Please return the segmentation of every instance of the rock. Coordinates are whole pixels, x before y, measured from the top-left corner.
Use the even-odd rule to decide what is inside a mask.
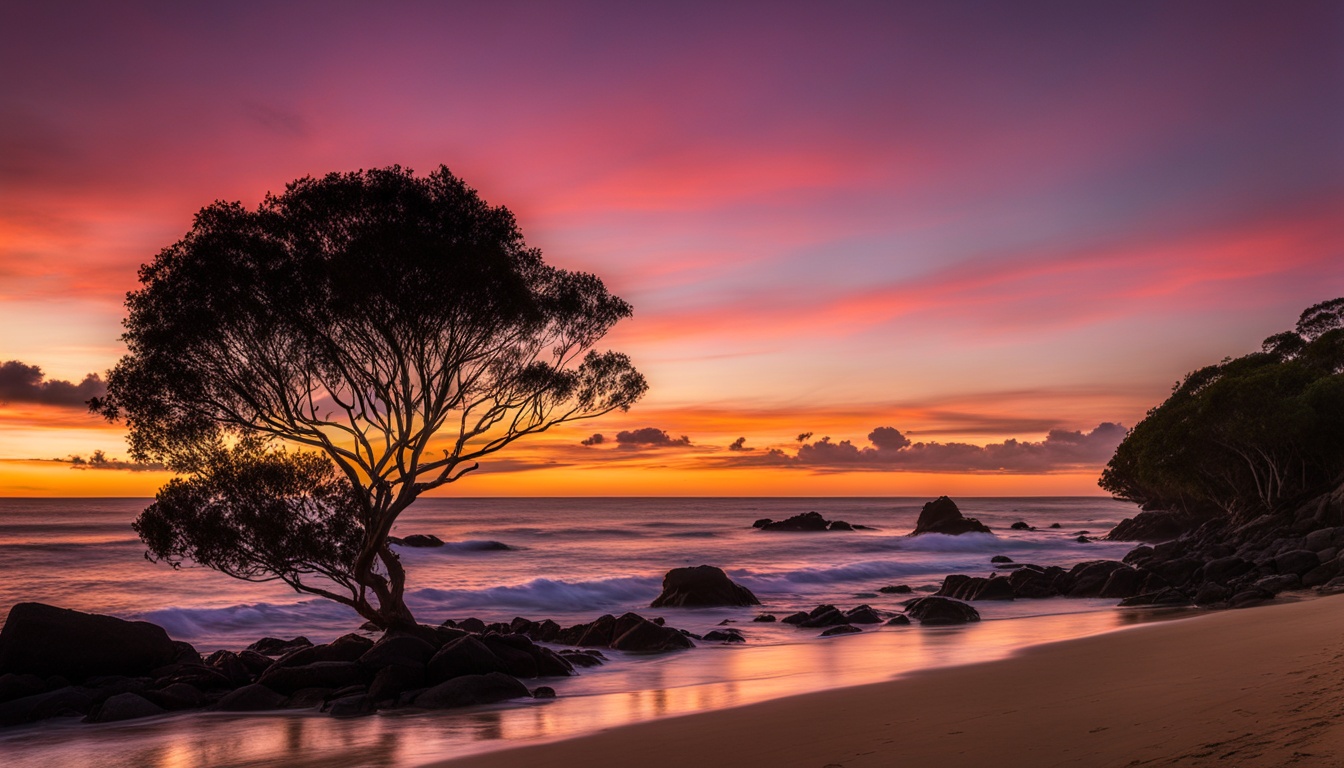
[[[469,635],[447,644],[431,658],[426,668],[428,681],[434,685],[458,677],[470,675],[482,675],[494,672],[504,672],[507,666],[478,637]]]
[[[973,600],[1014,600],[1015,592],[1010,582],[1007,578],[995,576],[984,580],[971,598]]]
[[[1078,535],[1075,540],[1078,543],[1088,543],[1093,540],[1084,535]]]
[[[659,653],[695,647],[693,641],[675,629],[658,625],[650,621],[640,618],[640,620],[613,640],[610,647],[615,650],[646,653]]]
[[[1272,560],[1272,564],[1279,574],[1293,574],[1299,576],[1304,575],[1321,564],[1315,551],[1303,549],[1287,551],[1277,555]]]
[[[1329,561],[1321,564],[1301,576],[1301,585],[1308,588],[1318,586],[1327,583],[1338,575],[1341,569],[1339,561]]]
[[[1255,568],[1255,564],[1241,558],[1233,556],[1228,556],[1209,561],[1203,565],[1203,579],[1207,581],[1213,581],[1221,583],[1227,583],[1248,572]]]
[[[9,701],[46,692],[48,688],[43,679],[37,675],[29,674],[22,674],[8,673],[0,676],[0,703]]]
[[[227,694],[216,704],[215,708],[221,711],[253,711],[274,710],[282,708],[286,701],[286,697],[266,686],[259,684],[252,684],[237,689]]]
[[[1119,603],[1120,606],[1185,606],[1193,604],[1190,598],[1177,590],[1170,588],[1166,588],[1159,591],[1146,593],[1126,598]]]
[[[1257,580],[1252,584],[1252,588],[1259,589],[1274,595],[1287,590],[1299,588],[1303,585],[1303,580],[1295,574],[1289,573],[1266,576]]]
[[[540,686],[532,691],[532,697],[536,699],[552,699],[556,698],[556,692],[552,687],[546,686]]]
[[[358,657],[358,663],[364,668],[375,671],[389,665],[399,665],[410,666],[427,664],[437,651],[436,646],[418,637],[407,635],[393,636],[389,635],[379,640]]]
[[[906,604],[906,615],[924,625],[934,626],[958,624],[979,621],[980,617],[977,611],[967,603],[943,597],[930,596],[915,599]]]
[[[493,703],[510,699],[531,697],[531,693],[520,681],[501,672],[494,672],[484,675],[468,675],[454,678],[425,690],[413,698],[415,706],[430,709],[450,708]]]
[[[1122,569],[1134,570],[1122,562],[1100,560],[1077,563],[1069,573],[1073,580],[1073,585],[1067,594],[1072,597],[1095,597],[1099,595],[1114,571]]]
[[[472,633],[482,633],[487,630],[484,622],[474,617],[470,617],[459,622],[456,628]]]
[[[806,628],[820,628],[838,625],[846,623],[845,616],[836,607],[828,605],[822,605],[813,610],[809,615],[808,619],[802,622],[799,626]]]
[[[94,704],[94,699],[86,690],[67,685],[34,695],[19,698],[0,704],[0,725],[12,725],[63,716],[84,716],[91,710]]]
[[[818,532],[828,530],[829,522],[821,515],[813,510],[781,521],[767,521],[762,525],[757,526],[760,530],[769,531],[800,532]]]
[[[303,688],[319,687],[326,688],[339,688],[363,682],[372,677],[372,672],[360,663],[354,662],[318,662],[312,664],[294,667],[273,666],[258,679],[258,683],[283,694],[291,694]]]
[[[148,622],[128,621],[109,616],[85,613],[34,602],[22,602],[12,606],[0,635],[0,674],[31,674],[43,677],[58,675],[76,682],[98,675],[142,676],[176,661],[181,650],[168,636],[164,629]]]
[[[1058,529],[1062,527],[1060,523],[1056,522],[1051,524],[1048,527],[1052,529]]]
[[[197,708],[203,704],[204,698],[200,690],[186,683],[174,683],[157,690],[145,692],[141,695],[166,710],[180,710]]]
[[[534,678],[539,676],[539,669],[537,659],[530,651],[534,646],[529,639],[521,635],[487,635],[482,637],[482,641],[490,651],[504,663],[506,673],[519,678]],[[514,642],[514,638],[522,641],[525,645]]]
[[[1010,527],[1013,530],[1036,530],[1031,526],[1023,521],[1014,522]]]
[[[1129,598],[1138,595],[1142,590],[1147,574],[1128,566],[1123,566],[1112,571],[1098,594],[1099,597],[1108,598]]]
[[[877,624],[882,623],[883,619],[874,609],[867,605],[861,605],[843,613],[847,624]]]
[[[772,522],[771,518],[761,518],[753,522],[753,528],[763,528]]]
[[[580,650],[564,650],[559,653],[560,657],[575,667],[592,667],[601,666],[606,658],[596,651],[590,650],[578,651]]]
[[[305,636],[299,636],[289,640],[270,637],[265,637],[247,646],[246,651],[252,651],[267,656],[277,657],[299,648],[308,647],[314,645]]]
[[[1055,580],[1058,576],[1063,575],[1062,569],[1056,569],[1052,571],[1028,565],[1016,570],[1006,578],[1012,589],[1015,598],[1040,599],[1056,596],[1059,592],[1055,585]]]
[[[729,629],[727,630],[714,630],[707,633],[703,636],[703,640],[709,642],[717,642],[733,644],[746,642],[745,638],[740,631]]]
[[[842,625],[834,626],[822,632],[820,636],[825,637],[847,634],[860,633],[862,629],[846,624]]]
[[[1316,588],[1318,593],[1322,595],[1332,595],[1344,593],[1344,577],[1335,577],[1328,582]]]
[[[948,597],[960,600],[1014,600],[1014,591],[1009,579],[997,577],[987,579],[959,574],[954,574],[946,577],[940,589],[936,592],[934,596]]]
[[[933,533],[949,535],[958,535],[966,533],[988,533],[992,531],[976,519],[964,517],[954,502],[945,495],[924,505],[911,536]]]
[[[778,619],[772,614],[760,614],[753,618],[752,622],[765,623],[775,622]]]
[[[998,555],[991,557],[990,562],[993,564],[1010,564],[1014,562],[1011,558],[1003,555]]]
[[[140,695],[128,692],[115,695],[109,698],[91,712],[86,718],[85,722],[98,723],[111,722],[155,716],[166,712],[163,708]]]
[[[782,623],[797,625],[800,625],[809,619],[810,615],[805,612],[797,612],[782,619]]]
[[[388,665],[380,669],[375,675],[368,689],[368,698],[375,705],[384,702],[395,702],[403,692],[426,687],[428,683],[426,668],[422,665]]]
[[[893,585],[879,588],[878,592],[885,594],[909,594],[913,592],[912,588],[907,585]]]
[[[326,704],[323,709],[331,716],[344,718],[365,716],[374,714],[376,710],[373,700],[368,694],[358,694],[336,698]]]
[[[692,568],[679,568],[669,571],[664,577],[662,594],[652,602],[651,607],[691,607],[760,605],[759,601],[750,590],[732,582],[722,570],[712,566],[703,565]]]
[[[898,614],[886,622],[886,626],[907,626],[911,624],[911,619],[907,616],[903,614]]]
[[[1274,596],[1268,592],[1261,589],[1251,588],[1235,593],[1228,602],[1229,607],[1234,609],[1252,607],[1272,600]]]
[[[1111,530],[1105,538],[1111,541],[1129,541],[1160,542],[1174,539],[1198,526],[1202,520],[1186,514],[1177,512],[1152,510],[1141,512],[1133,518],[1125,518]]]
[[[844,521],[832,521],[829,525],[828,530],[833,531],[851,531],[855,530],[855,527]]]
[[[427,534],[412,534],[401,539],[401,544],[404,546],[419,548],[441,547],[445,545],[445,542],[436,536]]]

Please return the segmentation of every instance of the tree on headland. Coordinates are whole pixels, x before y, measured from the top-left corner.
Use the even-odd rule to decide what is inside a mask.
[[[238,203],[218,202],[199,211],[188,234],[140,269],[140,288],[128,296],[124,339],[129,351],[108,375],[106,396],[91,401],[92,410],[127,424],[133,460],[162,462],[178,474],[135,523],[151,559],[208,566],[242,579],[283,581],[299,591],[335,599],[382,628],[415,622],[405,602],[405,570],[387,540],[399,515],[421,494],[456,481],[479,466],[477,460],[558,424],[629,408],[648,388],[625,354],[593,351],[594,344],[631,309],[592,275],[552,268],[525,242],[509,210],[491,206],[444,167],[423,178],[397,167],[297,180],[250,211]]]
[[[1314,305],[1303,312],[1295,329],[1268,337],[1261,351],[1195,370],[1179,383],[1166,401],[1153,410],[1125,437],[1098,483],[1113,495],[1148,507],[1200,514],[1218,512],[1240,519],[1279,512],[1344,481],[1344,297]]]

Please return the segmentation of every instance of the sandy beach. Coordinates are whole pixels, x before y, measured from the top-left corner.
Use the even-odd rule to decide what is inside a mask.
[[[903,765],[1103,768],[1107,766],[1339,766],[1344,759],[1344,595],[1139,626],[1093,637],[1035,647],[1006,660],[937,670],[879,684],[825,691],[737,708],[643,723],[569,740],[446,761],[441,768],[487,768],[524,765],[587,766],[606,761],[635,762],[643,768],[768,765],[777,767],[856,768]]]

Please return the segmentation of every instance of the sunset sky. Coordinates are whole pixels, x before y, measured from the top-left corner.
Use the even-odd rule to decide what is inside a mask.
[[[153,495],[166,473],[78,467],[57,457],[127,454],[122,429],[86,413],[87,374],[103,374],[119,358],[123,301],[140,265],[187,232],[195,211],[217,199],[255,204],[302,176],[399,164],[425,173],[443,163],[493,203],[511,208],[528,240],[557,265],[594,272],[636,309],[603,343],[632,355],[652,390],[632,411],[570,426],[509,450],[451,490],[456,495],[942,495],[1097,494],[1096,475],[1120,437],[1191,368],[1254,350],[1265,336],[1289,328],[1305,306],[1344,294],[1344,2],[1054,3],[396,3],[387,8],[336,3],[6,3],[0,7],[0,364],[0,416],[0,495]]]

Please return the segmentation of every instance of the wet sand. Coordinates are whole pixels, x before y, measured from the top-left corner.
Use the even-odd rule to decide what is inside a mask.
[[[883,768],[896,765],[1104,768],[1110,766],[1344,766],[1344,595],[1138,626],[1098,636],[1033,647],[1009,659],[919,673],[889,682],[824,691],[735,708],[635,724],[577,738],[440,762],[442,768],[499,768],[524,765],[583,768],[612,761],[641,768],[685,768],[689,766],[755,766],[823,768]]]

